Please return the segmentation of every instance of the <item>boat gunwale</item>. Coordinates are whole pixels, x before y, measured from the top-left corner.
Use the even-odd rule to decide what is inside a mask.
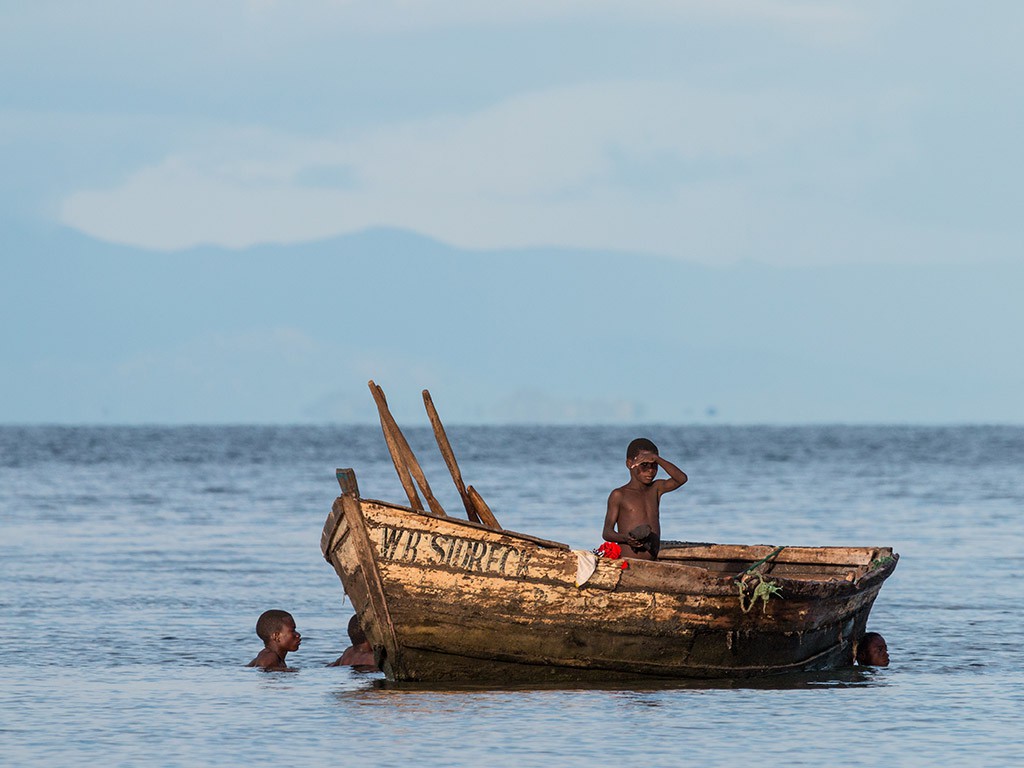
[[[571,547],[567,544],[507,529],[495,529],[484,524],[452,516],[435,514],[429,510],[419,510],[403,505],[392,502],[371,498],[359,497],[358,500],[362,503],[370,503],[389,508],[396,509],[415,515],[439,520],[480,531],[522,539],[542,547],[570,551]]]
[[[878,581],[885,581],[895,568],[900,556],[888,547],[801,547],[794,548],[819,551],[838,550],[867,552],[883,550],[890,553],[891,560],[877,565],[851,581],[835,577],[814,579],[800,578],[792,574],[768,574],[772,581],[790,592],[799,594],[814,591],[814,587],[827,586],[836,597],[860,592],[870,588]],[[562,551],[568,554],[576,552],[567,544],[507,529],[494,529],[482,523],[435,513],[429,510],[419,510],[392,502],[359,496],[354,498],[361,505],[365,503],[447,523],[472,530],[518,539],[542,548]],[[625,557],[621,560],[631,562],[635,567],[667,569],[673,572],[687,571],[721,583],[733,582],[743,572],[713,571],[700,565],[682,562],[669,558],[652,561],[644,559]],[[769,547],[771,545],[738,545],[682,542],[707,547],[728,547],[736,549]],[[854,569],[864,566],[846,562],[806,563],[807,564]],[[713,558],[688,558],[706,562],[729,562],[738,560],[734,557]],[[333,539],[334,533],[341,522],[342,515],[338,515],[327,541]],[[802,564],[799,560],[788,564]]]

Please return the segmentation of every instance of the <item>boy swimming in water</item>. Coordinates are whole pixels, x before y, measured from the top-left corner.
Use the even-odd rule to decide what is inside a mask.
[[[889,657],[886,643],[881,634],[874,632],[866,632],[857,645],[856,659],[860,666],[872,666],[887,667],[889,663]]]
[[[256,633],[264,643],[264,648],[247,666],[260,668],[270,671],[288,670],[285,659],[289,652],[297,651],[301,642],[301,634],[297,631],[294,619],[288,612],[281,610],[269,610],[260,615],[256,625]]]
[[[373,650],[362,628],[358,615],[352,615],[348,625],[348,634],[352,645],[345,650],[339,658],[326,666],[353,666],[356,670],[361,672],[378,671]]]
[[[603,532],[604,540],[624,545],[623,556],[645,559],[656,559],[660,546],[660,499],[663,494],[676,490],[688,481],[687,475],[672,463],[659,456],[657,445],[645,438],[637,438],[628,445],[626,455],[626,465],[630,472],[630,482],[610,493]],[[660,467],[670,476],[666,479],[655,479]]]

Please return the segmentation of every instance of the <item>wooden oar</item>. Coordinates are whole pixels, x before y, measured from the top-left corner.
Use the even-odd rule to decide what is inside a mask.
[[[368,385],[377,405],[383,434],[399,479],[413,509],[422,511],[424,507],[418,496],[405,459],[397,440],[391,431],[389,422],[385,415],[387,411],[386,401],[376,384],[371,380]]]
[[[434,433],[436,441],[465,507],[469,520],[476,522],[482,522],[467,491],[451,445],[428,390],[423,390],[422,394],[424,402]]]
[[[406,467],[416,481],[424,495],[432,512],[441,516],[447,516],[443,508],[433,495],[426,477],[405,438],[390,412],[382,389],[371,380],[369,385],[378,407],[382,420],[386,421],[392,437],[397,445]]]
[[[475,509],[484,523],[490,527],[497,530],[502,530],[502,528],[486,503],[473,486],[467,486],[467,492],[471,499]]]

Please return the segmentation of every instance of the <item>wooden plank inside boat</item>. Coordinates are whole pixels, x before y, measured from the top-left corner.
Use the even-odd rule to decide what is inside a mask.
[[[892,555],[892,549],[887,547],[813,547],[786,546],[772,560],[777,563],[794,563],[851,566],[868,565],[873,560]],[[776,548],[769,545],[754,545],[750,546],[711,544],[701,544],[665,545],[659,555],[660,560],[702,560],[711,561],[752,562],[769,555]]]

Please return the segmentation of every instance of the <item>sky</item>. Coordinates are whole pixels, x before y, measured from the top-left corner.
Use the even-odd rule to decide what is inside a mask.
[[[175,2],[0,0],[0,227],[5,228],[4,267],[46,273],[46,252],[19,244],[57,229],[106,248],[129,248],[141,259],[166,259],[201,249],[295,248],[370,231],[402,231],[483,260],[524,250],[617,254],[625,266],[637,254],[712,270],[868,268],[920,270],[923,285],[936,268],[960,267],[1002,292],[1007,266],[1020,264],[1024,229],[1021,186],[1024,49],[1019,44],[1024,5],[999,1],[976,7],[946,2],[792,2],[785,0],[639,0],[629,3],[568,0],[505,3],[330,0]],[[62,360],[22,351],[47,339],[32,323],[0,331],[0,351],[17,386],[0,409],[0,422],[49,420],[43,401],[33,399],[33,377]],[[1024,402],[1004,396],[1001,408],[973,411],[964,404],[983,395],[966,388],[915,419],[1024,421]],[[298,334],[314,345],[332,331],[288,320],[239,331],[239,340]],[[75,358],[97,387],[110,370],[172,354],[155,344],[131,359]],[[839,399],[814,411],[821,420],[901,419],[898,407],[850,413]],[[135,407],[131,421],[218,419],[196,396],[196,409],[185,404],[171,416]],[[267,402],[223,415],[232,421],[280,421],[297,417]],[[87,406],[54,410],[49,418],[70,421],[130,418]],[[212,324],[174,342],[178,357],[225,334]],[[989,373],[1003,388],[1024,384],[1024,370],[998,364]],[[500,397],[513,398],[544,370],[523,361],[523,378]],[[767,408],[741,410],[743,421],[772,420]],[[1007,355],[1020,355],[1007,328],[997,330]],[[617,383],[594,402],[624,397]],[[45,303],[45,281],[25,286]],[[859,346],[855,325],[837,329]],[[984,308],[985,287],[971,289]]]

